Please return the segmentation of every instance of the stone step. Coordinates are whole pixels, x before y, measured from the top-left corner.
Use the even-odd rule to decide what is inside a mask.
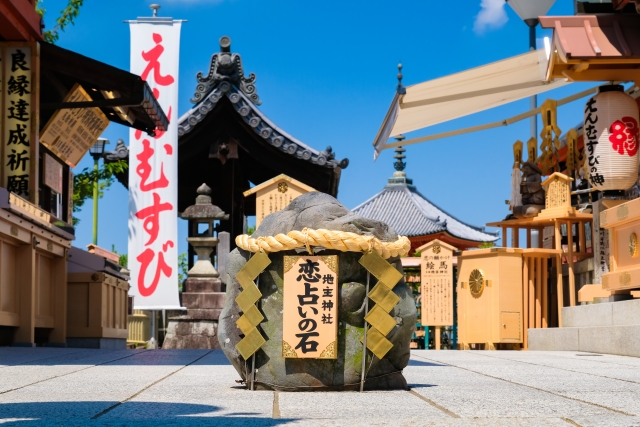
[[[183,284],[183,292],[195,293],[200,292],[222,292],[222,281],[218,278],[188,278]]]
[[[563,308],[562,313],[563,327],[594,327],[605,326],[628,325],[640,325],[640,300],[628,300],[615,302],[583,305]]]
[[[174,311],[168,312],[168,319],[171,320],[218,320],[222,309],[189,309],[181,311]]]
[[[636,357],[640,357],[640,342],[637,338],[640,333],[640,324],[628,325],[550,328],[544,329],[529,329],[528,342],[529,350],[538,351],[577,351],[594,353],[611,354]]]
[[[225,303],[226,293],[218,292],[198,292],[200,293],[183,292],[181,295],[181,300],[182,306],[188,309],[222,309]]]

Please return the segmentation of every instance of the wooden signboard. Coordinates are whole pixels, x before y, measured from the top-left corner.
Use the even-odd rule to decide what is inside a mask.
[[[81,159],[89,150],[109,124],[109,120],[99,108],[89,108],[67,109],[58,110],[47,123],[40,136],[40,141],[56,155],[70,166],[75,167]],[[79,84],[75,84],[63,102],[77,102],[92,101],[91,97]]]
[[[573,179],[561,173],[555,172],[541,184],[545,189],[545,207],[538,216],[538,218],[555,218],[574,214],[575,210],[571,205],[571,182]]]
[[[54,157],[44,152],[43,159],[43,183],[54,191],[58,194],[62,194],[63,190],[63,165],[57,161]]]
[[[338,256],[284,256],[284,277],[283,331],[282,354],[284,358],[306,358],[337,359],[338,293]]]
[[[35,204],[38,203],[37,181],[38,161],[38,146],[36,137],[38,126],[39,82],[39,50],[36,42],[0,42],[0,105],[2,112],[0,119],[0,146],[1,157],[0,168],[2,172],[0,186],[7,188],[7,190],[24,198]]]
[[[452,326],[454,322],[453,315],[453,293],[454,289],[453,276],[453,253],[456,248],[436,239],[417,249],[421,254],[421,290],[422,324],[430,326]]]
[[[255,194],[256,200],[256,229],[265,217],[270,214],[282,210],[290,204],[293,200],[299,196],[316,190],[309,186],[286,175],[282,174],[250,189],[243,193],[245,197]]]

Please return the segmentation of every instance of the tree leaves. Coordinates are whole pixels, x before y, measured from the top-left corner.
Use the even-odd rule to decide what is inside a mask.
[[[97,171],[89,168],[84,168],[82,172],[78,173],[74,177],[73,212],[80,212],[82,207],[87,200],[93,198],[94,183],[98,180],[98,198],[102,198],[105,190],[111,186],[115,179],[114,174],[123,172],[127,170],[128,166],[127,162],[121,160],[119,161],[102,165]],[[74,216],[73,219],[73,225],[76,226],[80,220]]]
[[[74,20],[78,17],[80,8],[83,4],[85,0],[69,0],[67,6],[60,12],[60,16],[56,20],[56,25],[50,30],[44,32],[44,38],[46,42],[53,44],[59,39],[59,31],[64,31],[65,27],[70,24],[74,25]],[[36,0],[36,11],[43,17],[47,10],[39,6],[45,0]]]

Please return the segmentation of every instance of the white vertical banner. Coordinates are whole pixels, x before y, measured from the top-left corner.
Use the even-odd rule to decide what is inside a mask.
[[[170,122],[167,132],[158,131],[154,138],[133,127],[130,132],[129,163],[129,184],[128,267],[131,271],[131,285],[130,294],[134,296],[134,308],[151,310],[180,309],[178,293],[177,210],[177,142],[179,47],[181,22],[168,19],[148,20],[142,21],[129,21],[131,33],[131,72],[138,75],[147,82]]]

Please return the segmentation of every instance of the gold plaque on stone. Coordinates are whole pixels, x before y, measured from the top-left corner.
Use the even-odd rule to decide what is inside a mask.
[[[338,255],[331,256],[306,256],[284,257],[285,272],[283,276],[284,280],[283,329],[283,358],[312,358],[337,359],[336,343],[337,339],[338,313]]]

